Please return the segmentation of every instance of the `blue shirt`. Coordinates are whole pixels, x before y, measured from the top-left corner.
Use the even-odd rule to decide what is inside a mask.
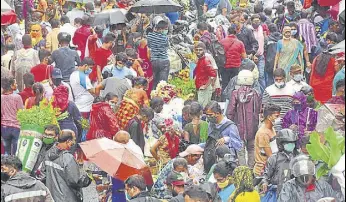
[[[165,17],[168,17],[171,23],[171,24],[175,24],[175,23],[179,18],[179,12],[170,12],[172,13],[168,13],[164,14],[167,16]]]
[[[123,79],[127,76],[132,76],[136,77],[137,76],[135,72],[132,70],[124,66],[123,68],[119,69],[117,68],[113,65],[109,65],[105,67],[102,72],[103,73],[107,71],[112,73],[113,75],[113,77],[115,77],[119,79]]]
[[[345,79],[345,67],[343,67],[335,76],[333,82],[333,95],[337,94],[336,93],[336,86],[337,82],[339,82],[341,80]]]
[[[217,8],[218,4],[219,4],[220,0],[205,0],[205,5],[207,5],[209,11],[210,10],[216,8]]]
[[[220,197],[222,201],[223,202],[228,202],[228,201],[230,197],[234,191],[235,190],[235,186],[233,184],[229,186],[219,192],[218,194]]]

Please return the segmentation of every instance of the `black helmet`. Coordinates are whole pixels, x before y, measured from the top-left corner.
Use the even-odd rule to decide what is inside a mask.
[[[311,92],[313,92],[313,88],[310,86],[303,86],[300,91],[304,93],[306,95],[307,95]]]
[[[66,43],[70,43],[71,39],[71,35],[70,34],[65,32],[62,32],[58,34],[58,39],[59,43],[66,42]]]
[[[297,134],[295,133],[290,129],[284,129],[280,131],[279,131],[276,137],[276,140],[277,142],[279,148],[281,144],[282,145],[283,142],[296,142],[298,139]]]

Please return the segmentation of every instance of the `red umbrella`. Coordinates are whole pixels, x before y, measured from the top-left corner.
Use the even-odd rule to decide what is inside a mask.
[[[142,156],[132,149],[125,144],[121,144],[107,138],[102,138],[100,139],[96,139],[80,143],[80,145],[84,153],[88,160],[113,177],[117,178],[124,181],[129,177],[135,174],[144,174],[146,171],[146,165]]]
[[[329,6],[334,6],[338,4],[341,0],[318,0],[318,3],[319,5],[324,7]]]
[[[17,17],[16,13],[12,10],[4,12],[1,13],[1,25],[10,25],[16,23]]]

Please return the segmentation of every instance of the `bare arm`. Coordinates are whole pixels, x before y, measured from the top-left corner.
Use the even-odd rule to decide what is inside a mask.
[[[100,83],[100,85],[99,83],[95,89],[95,95],[98,96],[100,95],[100,91],[105,89],[104,88],[104,87],[102,83]]]
[[[99,83],[103,82],[102,81],[102,75],[101,68],[98,64],[96,70],[97,68],[97,78]]]
[[[272,152],[271,148],[264,148],[265,153],[268,158],[272,156]]]
[[[155,158],[158,162],[159,160],[159,158],[157,152],[158,148],[161,144],[160,141],[158,141],[151,147],[150,151],[153,156],[153,158]]]

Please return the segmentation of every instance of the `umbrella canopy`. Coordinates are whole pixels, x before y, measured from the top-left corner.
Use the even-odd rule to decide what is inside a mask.
[[[81,143],[80,144],[81,147],[88,160],[93,163],[113,177],[117,178],[121,180],[126,180],[130,176],[135,174],[139,174],[146,166],[146,165],[140,154],[133,150],[127,145],[121,144],[106,138],[102,138],[100,139],[96,139],[89,141]]]
[[[1,0],[1,13],[13,10],[9,4],[4,0]]]
[[[67,1],[79,3],[89,3],[89,2],[93,3],[95,1],[93,0],[65,0]]]
[[[130,8],[129,12],[136,13],[149,13],[158,14],[165,13],[176,12],[182,10],[183,8],[182,6],[176,3],[171,0],[142,0],[137,2]]]
[[[17,17],[16,13],[12,10],[5,12],[1,12],[1,25],[10,25],[16,23]]]
[[[109,10],[106,10],[99,13],[96,13],[93,17],[93,23],[91,23],[95,26],[98,25],[111,24],[115,24],[126,23],[127,19],[126,18],[127,10],[123,9],[113,9]]]
[[[336,45],[332,47],[329,51],[330,53],[335,54],[341,53],[345,53],[345,40]]]

